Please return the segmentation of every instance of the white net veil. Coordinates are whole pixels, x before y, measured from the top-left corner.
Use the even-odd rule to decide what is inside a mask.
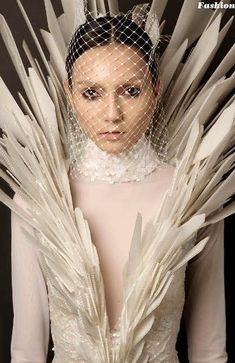
[[[140,180],[166,162],[166,157],[167,134],[164,122],[164,114],[160,95],[161,91],[158,70],[158,41],[154,44],[145,30],[146,14],[141,12],[133,19],[133,10],[125,14],[112,15],[108,14],[97,17],[93,17],[91,12],[86,15],[86,22],[76,30],[69,44],[66,65],[67,78],[65,82],[68,110],[68,152],[70,159],[70,175],[74,178],[87,178],[93,181],[98,180],[113,182],[136,180]]]

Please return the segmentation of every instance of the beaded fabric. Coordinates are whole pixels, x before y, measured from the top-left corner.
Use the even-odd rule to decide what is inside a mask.
[[[87,140],[87,142],[84,146],[83,152],[79,155],[78,159],[74,159],[74,162],[71,166],[70,174],[73,179],[79,177],[79,180],[93,181],[97,180],[104,181],[109,183],[135,181],[141,181],[148,175],[153,172],[156,168],[160,166],[162,167],[164,164],[160,162],[155,151],[148,142],[144,135],[132,148],[117,155],[115,154],[108,153],[98,148],[96,144],[91,140]]]

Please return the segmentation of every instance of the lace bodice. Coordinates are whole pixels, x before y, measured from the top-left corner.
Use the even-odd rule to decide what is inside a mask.
[[[155,321],[151,329],[145,339],[145,343],[143,351],[138,363],[148,362],[149,363],[178,363],[177,353],[175,348],[185,296],[184,291],[185,267],[177,272],[165,297],[155,313]],[[49,283],[49,294],[52,336],[54,343],[54,349],[56,354],[52,363],[90,363],[84,361],[80,358],[78,341],[85,338],[79,334],[79,319],[74,312],[67,312],[66,301],[62,301],[53,287]],[[119,342],[118,328],[116,331],[111,331],[111,339],[113,343],[113,352],[117,349]],[[94,352],[95,361],[100,362],[99,352],[97,348]],[[90,349],[93,349],[93,344]]]
[[[178,362],[177,354],[175,347],[184,301],[184,268],[176,276],[164,300],[155,313],[155,322],[151,330],[146,337],[144,350],[139,363],[145,362],[154,363],[174,363]],[[50,288],[49,298],[50,300],[50,309],[52,325],[52,333],[56,354],[54,358],[53,363],[61,362],[66,363],[89,363],[79,359],[79,348],[77,342],[85,337],[79,336],[78,318],[73,314],[67,314],[65,305],[61,306],[57,299],[56,291]],[[113,342],[113,348],[115,352],[115,346],[119,344],[118,329],[117,332],[111,332],[111,338]],[[97,351],[94,351],[97,361],[99,361],[99,355]],[[57,355],[59,358],[57,361]]]

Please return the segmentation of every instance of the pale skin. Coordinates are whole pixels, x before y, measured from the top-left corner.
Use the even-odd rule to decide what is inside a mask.
[[[135,144],[147,130],[152,118],[157,102],[156,91],[153,87],[151,79],[151,74],[142,54],[136,48],[118,43],[112,43],[105,46],[99,46],[88,50],[79,57],[73,65],[72,80],[72,86],[69,86],[67,80],[65,83],[65,88],[71,104],[80,125],[85,134],[101,149],[107,152],[116,154],[127,150]]]

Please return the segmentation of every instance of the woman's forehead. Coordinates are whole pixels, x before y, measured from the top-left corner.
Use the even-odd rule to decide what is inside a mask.
[[[104,46],[100,46],[90,49],[82,54],[76,61],[73,68],[73,82],[79,83],[87,80],[95,83],[108,82],[114,83],[126,81],[130,79],[142,79],[148,68],[148,66],[143,58],[142,54],[134,47],[115,43]]]

